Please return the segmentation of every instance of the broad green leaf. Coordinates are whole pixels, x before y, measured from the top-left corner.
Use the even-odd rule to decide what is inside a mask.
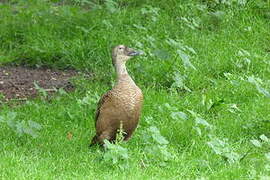
[[[202,134],[201,129],[198,127],[193,127],[200,137]]]
[[[172,119],[176,120],[181,119],[186,120],[188,118],[186,114],[186,113],[179,111],[181,112],[172,112],[171,115]]]
[[[43,127],[38,123],[30,120],[28,121],[28,125],[32,128],[39,130]]]
[[[166,60],[170,58],[170,56],[169,52],[165,51],[167,50],[160,49],[156,49],[158,50],[154,50],[153,53],[153,54],[159,58],[159,59]]]
[[[153,126],[152,126],[147,130],[149,130],[153,139],[160,144],[166,144],[170,143],[166,140],[166,138],[161,135],[159,129],[157,127]]]
[[[270,152],[266,153],[265,152],[265,156],[270,162]]]
[[[166,40],[166,43],[176,48],[180,48],[184,46],[183,45],[181,42],[175,41],[174,39],[170,39],[170,38]]]
[[[216,143],[212,141],[208,141],[210,142],[207,142],[207,144],[215,153],[216,154],[221,155],[222,153],[222,148],[219,147],[219,144],[218,146],[214,144]]]
[[[251,62],[252,61],[248,58],[243,58],[243,60],[246,64],[250,64]]]
[[[195,120],[196,124],[200,124],[206,126],[207,127],[211,127],[211,125],[205,120],[199,117],[196,117]]]
[[[258,85],[256,87],[259,92],[265,96],[269,98],[270,98],[270,93],[265,89]]]
[[[194,117],[196,117],[194,118],[198,117],[198,114],[197,113],[193,111],[188,109],[187,111]]]
[[[16,128],[16,131],[20,137],[21,136],[24,134],[24,129],[25,125],[24,121],[20,122],[17,122],[16,126],[15,124]]]
[[[211,16],[218,18],[219,19],[223,19],[225,15],[225,12],[223,11],[217,11],[210,14],[213,15]]]
[[[116,6],[118,6],[117,2],[116,2],[112,0],[106,0],[105,3],[105,5],[107,9],[110,13],[114,13],[114,12],[118,11],[118,7]]]
[[[6,119],[9,120],[15,120],[15,119],[17,115],[17,113],[15,112],[9,112],[7,115]]]
[[[263,134],[261,136],[260,134],[260,139],[264,141],[265,142],[269,142],[269,138]]]
[[[250,140],[253,145],[257,147],[262,147],[261,143],[259,143],[261,142],[255,139],[251,140]]]
[[[169,142],[164,138],[166,137],[164,137],[159,134],[152,134],[153,139],[160,144],[168,144]]]
[[[76,26],[76,28],[81,30],[82,32],[86,33],[86,34],[90,32],[90,30],[85,28],[86,27],[80,26]]]
[[[190,92],[192,91],[185,85],[184,81],[185,77],[181,76],[180,73],[176,72],[174,74],[173,80],[174,78],[174,82],[171,87],[174,88],[182,88]]]
[[[38,136],[37,132],[36,132],[31,128],[26,126],[26,127],[23,128],[23,133],[27,134],[33,137],[33,138],[37,138]]]
[[[113,28],[113,25],[109,22],[111,21],[105,20],[103,20],[102,23],[108,28]]]
[[[187,46],[184,47],[192,53],[195,54],[197,54],[195,50],[191,47]]]
[[[236,162],[240,159],[240,155],[237,153],[232,151],[230,152],[224,153],[224,156],[228,159],[226,160],[230,163],[234,163]]]
[[[34,81],[34,86],[37,91],[44,97],[46,98],[48,95],[46,90],[42,88],[35,82]]]
[[[7,120],[6,122],[9,127],[13,129],[16,128],[16,121],[12,120]]]
[[[244,57],[249,57],[250,55],[251,54],[247,51],[242,49],[238,51],[238,55]]]
[[[188,55],[184,52],[181,50],[177,50],[178,55],[179,55],[182,60],[183,63],[185,67],[185,68],[189,69],[187,68],[191,68],[195,70],[196,70],[196,69],[190,61],[190,59],[189,55]]]
[[[247,0],[238,0],[237,3],[242,6],[245,6],[247,4]]]
[[[212,99],[208,99],[210,100],[208,101],[206,106],[207,110],[209,110],[213,107],[214,103]]]
[[[152,126],[148,128],[149,131],[153,133],[159,133],[159,131],[157,127],[153,126]]]
[[[261,175],[260,177],[259,175],[259,180],[269,180],[270,178],[270,176],[265,175]]]
[[[154,120],[153,117],[149,116],[146,116],[144,119],[145,122],[150,125],[150,123],[151,125]]]
[[[249,76],[248,79],[249,82],[256,85],[257,84],[257,80],[252,76]]]
[[[255,85],[257,90],[258,90],[258,92],[269,98],[270,98],[270,94],[267,90],[262,87],[261,87],[260,83],[262,83],[262,80],[258,78],[254,78],[253,76],[249,76],[248,79],[249,82]]]
[[[173,106],[172,107],[169,103],[165,103],[164,106],[165,107],[170,111],[177,111],[177,108]]]

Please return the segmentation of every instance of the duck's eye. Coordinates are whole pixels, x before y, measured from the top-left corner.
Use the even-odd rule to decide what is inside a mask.
[[[119,47],[119,50],[123,50],[125,48],[123,47]]]

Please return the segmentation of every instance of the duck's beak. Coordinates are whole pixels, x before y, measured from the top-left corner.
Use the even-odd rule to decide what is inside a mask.
[[[130,47],[128,51],[128,56],[135,56],[143,54],[143,52],[131,49]]]

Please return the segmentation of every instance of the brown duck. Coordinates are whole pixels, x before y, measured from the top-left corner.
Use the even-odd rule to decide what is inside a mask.
[[[116,71],[117,75],[117,82],[115,86],[109,91],[103,95],[99,101],[97,110],[95,118],[96,134],[93,138],[90,146],[96,144],[104,144],[103,140],[113,141],[115,140],[117,132],[121,126],[124,133],[124,140],[128,140],[136,128],[138,123],[141,112],[143,101],[143,96],[142,92],[129,75],[125,65],[128,60],[134,56],[141,54],[140,52],[134,50],[123,45],[119,45],[113,48],[112,55],[112,62]]]

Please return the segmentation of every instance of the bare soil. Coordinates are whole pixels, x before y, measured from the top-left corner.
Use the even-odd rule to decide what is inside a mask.
[[[70,81],[71,77],[77,75],[77,72],[73,70],[67,70],[63,71],[46,68],[32,68],[19,66],[13,67],[15,66],[7,66],[1,67],[0,65],[0,96],[4,96],[0,99],[9,100],[14,99],[18,99],[25,100],[31,97],[35,97],[39,94],[35,86],[35,83],[40,87],[44,89],[49,94],[53,94],[56,89],[62,88],[67,91],[73,90],[74,88]]]

